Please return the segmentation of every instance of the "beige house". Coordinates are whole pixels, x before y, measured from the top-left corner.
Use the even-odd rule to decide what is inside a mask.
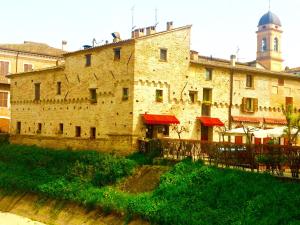
[[[282,72],[281,43],[281,25],[279,19],[274,14],[266,13],[259,22],[257,36],[257,60],[245,64],[237,62],[234,55],[228,60],[205,57],[190,49],[190,36],[191,26],[174,28],[171,22],[167,23],[167,30],[157,33],[154,26],[133,30],[131,39],[121,40],[118,33],[113,33],[114,41],[108,44],[65,54],[65,64],[53,68],[10,75],[11,83],[11,112],[12,116],[11,127],[11,143],[32,144],[58,148],[97,149],[104,151],[116,150],[121,154],[126,154],[137,149],[137,139],[147,137],[151,138],[164,137],[178,138],[175,129],[185,128],[180,137],[187,139],[218,141],[220,139],[219,128],[224,125],[231,129],[243,123],[248,125],[272,127],[286,124],[280,105],[292,104],[297,112],[300,108],[300,78],[293,74]]]
[[[62,55],[64,52],[59,49],[53,48],[45,44],[32,42],[25,42],[22,44],[0,44],[0,132],[9,132],[10,110],[10,81],[4,76],[11,74],[22,72],[28,72],[39,69],[44,68],[56,66],[63,60]]]

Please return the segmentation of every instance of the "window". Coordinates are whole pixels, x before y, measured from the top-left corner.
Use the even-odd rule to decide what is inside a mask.
[[[90,130],[90,139],[95,139],[96,137],[96,128],[95,127],[91,127]]]
[[[276,86],[272,86],[272,94],[278,94],[278,87]]]
[[[163,61],[167,61],[167,49],[160,49],[160,60]]]
[[[267,42],[266,38],[263,38],[262,40],[261,49],[262,53],[263,52],[267,51]]]
[[[201,115],[204,116],[211,116],[211,105],[206,104],[202,104],[202,108]]]
[[[274,51],[278,52],[279,50],[279,42],[277,37],[275,37],[274,40]]]
[[[284,93],[286,96],[290,96],[291,94],[291,88],[289,87],[284,87]]]
[[[57,82],[57,95],[61,95],[61,82]]]
[[[9,62],[4,61],[0,61],[0,75],[4,75],[4,76],[8,74],[9,72]]]
[[[114,51],[114,59],[115,61],[119,61],[121,57],[121,49],[119,48],[115,48]]]
[[[165,136],[169,136],[169,125],[160,125],[162,126],[157,126],[157,133],[162,134]]]
[[[285,103],[286,111],[288,108],[293,109],[293,97],[286,97],[285,99]]]
[[[97,103],[97,96],[96,89],[89,89],[90,91],[90,102],[93,103]]]
[[[246,87],[249,88],[253,88],[253,76],[251,75],[246,75]]]
[[[129,94],[129,89],[127,88],[123,88],[122,99],[123,101],[128,100]]]
[[[21,123],[19,120],[17,123],[16,130],[16,134],[20,134],[21,132]]]
[[[278,85],[280,86],[284,86],[284,79],[282,78],[278,78]]]
[[[212,69],[206,69],[205,76],[205,80],[208,81],[212,80]]]
[[[243,98],[242,103],[242,111],[248,113],[252,113],[258,110],[258,99],[254,98]]]
[[[75,137],[81,137],[81,127],[79,126],[75,126]]]
[[[197,101],[198,92],[196,91],[189,91],[189,97],[191,102],[194,103]]]
[[[212,89],[207,88],[203,88],[203,102],[211,103],[212,99]]]
[[[163,90],[156,90],[156,102],[163,102]]]
[[[86,62],[85,66],[87,67],[91,66],[91,54],[87,54],[86,56],[85,54]]]
[[[34,84],[35,86],[35,99],[33,100],[38,100],[36,101],[40,100],[40,83],[36,83]]]
[[[8,93],[6,92],[0,92],[0,107],[7,107],[8,105]]]
[[[32,64],[24,64],[24,72],[29,72],[33,70]]]
[[[38,125],[37,132],[35,133],[40,134],[42,130],[42,123],[38,123]]]
[[[64,124],[63,123],[59,123],[58,135],[59,134],[63,134],[64,130]]]

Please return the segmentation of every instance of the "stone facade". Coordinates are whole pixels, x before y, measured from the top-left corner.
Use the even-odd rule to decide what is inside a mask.
[[[186,130],[180,134],[182,138],[199,140],[205,138],[209,140],[218,141],[220,137],[218,128],[214,126],[205,127],[198,117],[207,117],[217,118],[228,127],[236,127],[242,122],[251,125],[260,125],[254,120],[258,118],[265,120],[265,126],[274,127],[281,123],[284,118],[280,105],[285,105],[287,100],[294,105],[296,111],[300,109],[300,78],[292,74],[267,70],[261,67],[254,67],[249,63],[238,63],[233,60],[226,60],[200,56],[195,52],[190,50],[190,37],[191,25],[174,29],[170,27],[164,32],[143,34],[143,30],[133,33],[134,37],[128,40],[116,42],[96,47],[65,54],[65,65],[39,71],[10,75],[11,83],[11,102],[12,108],[11,139],[12,143],[33,144],[58,148],[95,149],[106,151],[116,150],[120,154],[127,154],[137,149],[137,139],[149,136],[149,129],[153,129],[152,136],[157,137],[166,136],[177,139],[177,132],[172,129],[173,125],[153,125],[145,124],[143,114],[166,115],[174,115],[180,122],[179,127],[183,126]],[[202,136],[205,131],[207,136]]]
[[[33,70],[38,70],[44,68],[53,67],[61,64],[63,60],[62,55],[63,51],[51,47],[45,44],[30,42],[24,42],[24,44],[0,44],[0,107],[0,132],[9,132],[10,114],[10,80],[5,77],[5,75],[25,72]]]

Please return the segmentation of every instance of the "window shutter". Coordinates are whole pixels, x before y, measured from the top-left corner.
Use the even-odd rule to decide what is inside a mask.
[[[253,106],[254,112],[257,112],[258,110],[258,100],[259,99],[255,98],[253,100]]]
[[[242,99],[241,110],[243,112],[247,112],[246,103],[247,98],[243,97]]]

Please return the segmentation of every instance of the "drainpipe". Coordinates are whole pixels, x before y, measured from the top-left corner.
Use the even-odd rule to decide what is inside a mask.
[[[18,73],[18,62],[19,52],[17,52],[16,59],[16,72],[14,73]]]
[[[228,117],[228,128],[229,130],[232,129],[232,109],[233,93],[233,80],[234,68],[232,68],[230,71],[230,85],[229,87],[230,91],[229,100]],[[236,62],[236,57],[235,55],[231,55],[230,57],[230,61],[231,67],[236,67],[235,66]],[[229,143],[231,141],[231,137],[229,136],[228,135],[228,139]]]

